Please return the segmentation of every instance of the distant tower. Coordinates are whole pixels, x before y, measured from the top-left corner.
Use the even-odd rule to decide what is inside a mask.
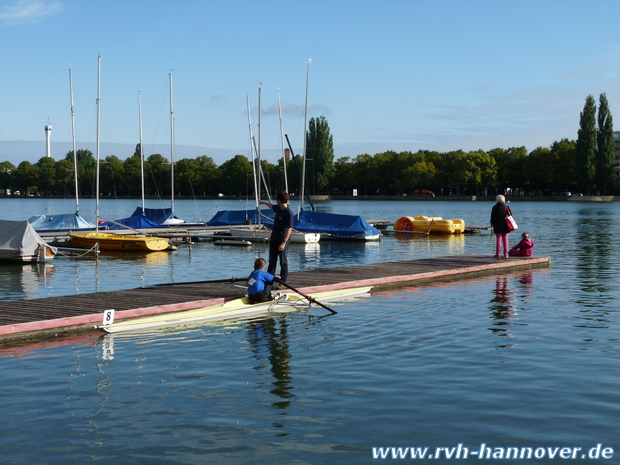
[[[51,148],[50,141],[52,129],[52,127],[49,123],[45,126],[46,140],[46,155],[47,157],[51,157]]]

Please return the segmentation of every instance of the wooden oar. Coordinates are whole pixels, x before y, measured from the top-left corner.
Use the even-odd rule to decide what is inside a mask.
[[[242,278],[230,277],[232,278],[214,280],[198,281],[188,282],[174,283],[176,282],[170,283],[165,283],[155,284],[147,287],[159,287],[166,286],[183,285],[198,284],[221,283],[230,283],[234,285],[235,282],[239,281],[239,282],[248,280],[246,278]]]
[[[322,307],[327,310],[332,314],[336,314],[338,313],[329,307],[319,302],[315,299],[310,296],[307,295],[295,288],[282,281],[279,281],[280,284],[293,291],[297,293],[309,301],[309,302],[314,303],[321,307]]]

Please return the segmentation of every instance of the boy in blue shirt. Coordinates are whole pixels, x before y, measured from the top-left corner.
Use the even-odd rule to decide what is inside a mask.
[[[254,265],[254,270],[248,278],[248,298],[251,303],[259,303],[274,300],[271,294],[271,290],[274,282],[280,280],[271,274],[265,271],[266,261],[262,258],[256,258]],[[276,294],[275,299],[277,300],[287,297]]]

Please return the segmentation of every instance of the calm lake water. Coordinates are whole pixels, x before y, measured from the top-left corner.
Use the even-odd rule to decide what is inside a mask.
[[[514,202],[510,205],[521,231],[528,231],[536,243],[535,254],[552,256],[552,267],[381,293],[337,306],[339,314],[327,317],[321,309],[257,320],[245,320],[173,329],[132,336],[103,336],[95,332],[68,339],[0,350],[2,377],[0,448],[3,464],[78,464],[103,461],[124,464],[356,464],[373,462],[373,447],[420,447],[437,456],[437,447],[479,449],[484,442],[494,455],[509,447],[530,448],[542,457],[535,463],[554,463],[561,460],[554,447],[570,447],[578,459],[599,453],[599,461],[618,463],[620,410],[619,325],[620,273],[619,256],[620,206],[616,203]],[[267,255],[264,244],[245,249],[219,248],[206,241],[168,253],[139,256],[104,255],[97,260],[56,257],[52,266],[1,266],[0,295],[5,301],[247,275],[256,256]],[[292,270],[471,253],[494,253],[494,237],[487,232],[479,236],[385,238],[370,244],[324,242],[313,246],[291,245]],[[362,214],[366,219],[388,219],[421,215],[464,219],[469,225],[487,225],[492,202],[357,202],[319,203],[321,211]],[[24,219],[34,214],[71,212],[71,201],[31,199],[0,199],[4,219]],[[186,220],[207,220],[220,208],[246,208],[246,201],[177,201],[176,212]],[[113,218],[127,216],[138,203],[134,201],[102,202],[102,215]],[[431,463],[453,463],[442,451]],[[613,459],[601,458],[605,448],[614,448]],[[517,244],[519,234],[512,233],[510,243]],[[82,205],[82,213],[88,218],[89,205]],[[524,463],[510,458],[500,463]]]

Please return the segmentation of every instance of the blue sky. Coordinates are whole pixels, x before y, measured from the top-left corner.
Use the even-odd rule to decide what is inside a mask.
[[[0,55],[4,70],[0,75],[0,160],[35,162],[45,154],[45,123],[52,124],[52,157],[59,159],[72,148],[68,68],[72,67],[78,147],[95,151],[97,55],[101,53],[101,157],[113,154],[125,160],[138,142],[138,91],[142,97],[144,153],[170,153],[168,74],[173,73],[176,159],[208,154],[219,164],[238,153],[250,156],[246,96],[250,98],[254,134],[258,134],[257,120],[258,87],[262,89],[261,145],[263,157],[275,162],[281,152],[277,108],[278,88],[283,107],[284,126],[297,153],[301,152],[307,64],[310,58],[309,117],[326,116],[334,139],[336,158],[394,150],[473,150],[525,146],[529,151],[564,138],[576,139],[580,112],[588,95],[608,94],[612,114],[620,122],[620,38],[615,1],[532,0],[402,0],[315,0],[311,2],[269,0],[167,1],[1,0],[0,5]]]

